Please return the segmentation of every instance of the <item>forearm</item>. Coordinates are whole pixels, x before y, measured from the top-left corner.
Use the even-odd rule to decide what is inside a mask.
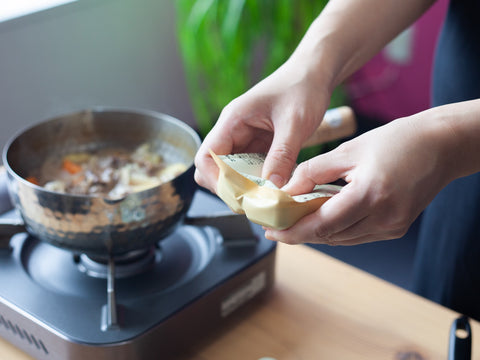
[[[439,146],[438,151],[441,157],[440,161],[446,181],[450,181],[460,177],[472,174],[480,171],[480,99],[462,102],[445,105],[433,108],[413,116],[412,120],[415,125],[430,141],[433,146]]]
[[[427,10],[435,0],[331,0],[319,16],[312,24],[291,58],[305,68],[309,76],[317,76],[321,82],[327,81],[329,86],[333,88],[342,82],[385,46],[392,39],[411,24]]]

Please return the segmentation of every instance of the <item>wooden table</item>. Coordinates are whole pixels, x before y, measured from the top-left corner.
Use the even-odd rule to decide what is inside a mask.
[[[268,357],[280,360],[341,359],[396,360],[447,359],[448,341],[450,326],[458,314],[326,255],[303,245],[291,246],[279,244],[277,252],[277,264],[275,288],[269,297],[259,302],[254,308],[242,313],[230,324],[195,346],[189,358],[201,360],[255,360]],[[31,359],[22,352],[0,338],[0,360],[10,360]],[[480,359],[480,324],[472,320],[473,344],[473,359]]]

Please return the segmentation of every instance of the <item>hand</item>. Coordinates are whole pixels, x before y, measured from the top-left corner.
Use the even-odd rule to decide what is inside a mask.
[[[297,167],[291,180],[284,189],[291,194],[299,194],[309,192],[315,184],[321,184],[343,179],[347,182],[341,192],[333,197],[315,212],[302,218],[299,222],[290,228],[282,231],[267,229],[265,235],[269,239],[292,244],[297,243],[324,243],[334,245],[350,245],[396,238],[403,236],[411,224],[433,198],[451,179],[449,168],[451,157],[446,150],[451,142],[442,140],[446,138],[441,126],[428,119],[428,111],[409,118],[400,119],[373,130],[341,145],[329,153],[323,154],[301,164]]]
[[[262,176],[268,178],[280,187],[284,185],[290,177],[303,141],[319,126],[328,104],[330,92],[319,86],[313,76],[308,76],[305,69],[299,61],[290,60],[271,75],[225,107],[214,127],[205,139],[198,152],[195,159],[196,170],[195,179],[198,184],[215,192],[218,174],[218,170],[209,154],[209,148],[219,155],[246,152],[267,153]]]

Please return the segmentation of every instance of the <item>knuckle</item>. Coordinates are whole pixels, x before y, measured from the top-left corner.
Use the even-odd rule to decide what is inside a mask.
[[[393,239],[402,237],[406,235],[407,231],[408,228],[402,227],[404,228],[395,229],[391,235]]]
[[[219,119],[220,120],[224,119],[228,119],[234,117],[236,105],[232,101],[223,108],[220,114]]]
[[[334,149],[337,157],[345,159],[346,158],[350,158],[352,155],[352,153],[356,153],[358,151],[353,147],[352,142],[348,141],[346,141],[341,143]]]
[[[393,239],[402,237],[406,234],[411,223],[410,218],[408,213],[403,210],[399,209],[401,210],[385,211],[379,222],[379,232],[385,234],[385,239]]]
[[[238,98],[235,99],[231,100],[222,110],[220,114],[219,119],[234,119],[240,117],[241,111],[243,107],[242,104],[244,99]]]
[[[338,242],[337,244],[336,239],[331,236],[327,236],[326,238],[325,236],[325,244],[326,244],[330,246],[338,246]]]
[[[331,233],[326,227],[321,224],[317,224],[314,229],[314,242],[319,243],[325,243],[330,245],[334,245],[335,244],[335,240],[333,238]]]
[[[195,171],[194,178],[194,179],[197,184],[202,187],[207,187],[207,184],[204,178],[200,173],[196,172]]]
[[[278,162],[287,162],[292,163],[296,161],[297,155],[295,151],[292,148],[285,144],[282,144],[282,145],[273,149],[269,152],[269,157],[275,161]]]
[[[310,167],[308,159],[307,161],[301,163],[297,165],[294,171],[295,171],[295,175],[298,177],[305,178],[310,172]]]
[[[397,216],[390,222],[389,227],[390,230],[389,235],[393,238],[398,238],[404,236],[407,232],[411,222],[407,216],[409,214],[397,214]]]
[[[372,211],[374,224],[376,224],[374,232],[384,235],[385,240],[399,238],[405,235],[412,221],[410,208],[407,204],[403,204],[403,200],[386,188],[381,185],[375,189],[369,197],[369,201]]]
[[[384,237],[383,235],[384,240],[396,239],[399,238],[403,237],[406,233],[407,232],[405,228],[394,228],[388,227],[383,231]]]

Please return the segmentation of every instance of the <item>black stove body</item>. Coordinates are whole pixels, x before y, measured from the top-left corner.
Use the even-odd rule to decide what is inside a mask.
[[[177,350],[187,348],[193,339],[200,337],[229,321],[229,317],[239,309],[268,293],[274,282],[275,244],[264,238],[262,227],[246,222],[251,227],[252,238],[229,241],[213,226],[180,225],[173,234],[159,242],[158,246],[138,255],[138,259],[117,261],[115,265],[115,291],[114,296],[117,320],[112,324],[109,318],[108,299],[112,297],[110,285],[107,280],[108,266],[82,255],[58,248],[22,233],[12,236],[7,247],[0,249],[0,336],[37,359],[130,359],[153,359],[173,357]],[[228,210],[222,201],[207,193],[197,190],[188,215],[192,217]],[[13,210],[0,215],[0,219],[18,216]]]

